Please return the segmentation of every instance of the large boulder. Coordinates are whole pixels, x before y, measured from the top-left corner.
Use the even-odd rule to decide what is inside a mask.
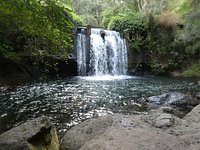
[[[172,135],[166,133],[162,131],[154,130],[156,129],[152,130],[150,127],[149,129],[139,128],[123,129],[125,128],[116,129],[118,128],[112,128],[114,129],[110,130],[97,138],[90,141],[84,144],[84,146],[79,150],[173,150],[187,150],[183,148],[188,147],[184,142]]]
[[[84,122],[74,127],[69,131],[67,132],[62,140],[61,145],[61,150],[77,150],[82,147],[85,143],[100,135],[106,131],[108,127],[110,127],[111,126],[113,122],[113,118],[110,116],[104,116],[97,119],[93,119],[87,120]]]
[[[200,105],[196,107],[182,119],[180,119],[170,114],[164,113],[160,109],[151,112],[147,115],[121,115],[117,114],[110,116],[106,116],[91,120],[88,120],[71,129],[65,136],[64,142],[62,144],[62,150],[68,149],[73,150],[77,149],[84,150],[148,150],[189,150],[199,150],[200,144],[200,133],[199,129],[200,123]],[[66,143],[69,146],[65,146]]]
[[[187,123],[191,124],[189,125],[196,124],[200,125],[200,105],[198,105],[192,109],[192,111],[187,114],[183,119],[187,121],[189,122]]]
[[[59,148],[59,144],[56,130],[55,128],[47,117],[43,116],[36,119],[30,121],[12,129],[0,135],[0,150],[58,150]]]

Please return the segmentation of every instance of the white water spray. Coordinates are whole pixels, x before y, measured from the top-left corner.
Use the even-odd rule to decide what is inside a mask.
[[[103,30],[103,31],[105,35],[102,38],[101,33],[102,29],[91,29],[90,42],[90,49],[86,49],[84,45],[85,40],[86,36],[81,34],[78,35],[77,54],[78,67],[78,71],[79,75],[103,76],[107,76],[109,75],[113,76],[126,75],[127,71],[127,52],[126,41],[122,38],[121,38],[119,33],[115,31]],[[90,57],[89,58],[88,65],[86,63],[86,57]],[[85,51],[89,51],[89,54],[90,55],[86,56],[87,52]]]

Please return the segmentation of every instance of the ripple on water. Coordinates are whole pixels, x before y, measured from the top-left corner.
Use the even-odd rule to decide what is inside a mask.
[[[76,124],[86,119],[108,114],[117,113],[135,113],[141,111],[142,113],[146,111],[143,107],[144,100],[138,98],[155,95],[175,90],[182,90],[195,88],[199,90],[199,84],[195,81],[178,79],[134,77],[128,76],[120,76],[116,77],[110,76],[106,77],[78,77],[62,80],[51,81],[44,83],[35,83],[14,87],[0,87],[0,121],[4,123],[3,127],[0,132],[2,132],[13,126],[15,126],[30,119],[43,115],[49,116],[56,125],[61,133]]]

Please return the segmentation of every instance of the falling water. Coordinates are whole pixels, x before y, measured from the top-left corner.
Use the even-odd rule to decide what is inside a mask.
[[[79,74],[81,76],[86,75],[86,38],[87,38],[85,34],[85,29],[81,29],[81,31],[82,32],[78,33],[77,40],[77,48],[76,46],[77,52],[77,60],[78,72],[78,76]]]
[[[78,69],[79,75],[101,76],[110,75],[115,76],[122,75],[126,75],[127,71],[127,52],[126,41],[122,38],[121,38],[119,33],[115,31],[104,30],[100,29],[91,29],[90,42],[90,48],[86,50],[86,46],[84,44],[86,37],[87,36],[80,33],[78,36],[78,46],[77,53]],[[86,62],[88,56],[88,65]],[[88,50],[89,54],[90,55],[86,55]],[[102,37],[102,30],[104,35]]]

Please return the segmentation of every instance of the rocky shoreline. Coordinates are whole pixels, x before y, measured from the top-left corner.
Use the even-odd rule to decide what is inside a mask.
[[[73,127],[67,132],[59,143],[55,127],[54,126],[47,117],[43,116],[14,128],[0,135],[0,150],[7,150],[5,149],[14,150],[67,150],[144,150],[189,150],[199,150],[200,144],[200,133],[199,129],[200,125],[200,94],[199,92],[187,94],[173,92],[171,93],[167,93],[160,95],[147,98],[147,101],[152,103],[152,105],[158,103],[164,103],[163,107],[151,110],[146,115],[142,114],[138,115],[124,115],[118,114],[108,115],[92,119],[89,119]],[[185,109],[190,108],[185,112],[180,108]]]
[[[200,123],[200,105],[198,105],[189,113],[185,117],[181,119],[172,115],[168,113],[165,113],[163,109],[154,110],[147,115],[116,115],[100,117],[101,118],[86,121],[76,126],[67,132],[61,143],[61,150],[78,150],[76,149],[85,150],[148,150],[188,150],[198,150],[200,146],[200,133],[199,129]]]

